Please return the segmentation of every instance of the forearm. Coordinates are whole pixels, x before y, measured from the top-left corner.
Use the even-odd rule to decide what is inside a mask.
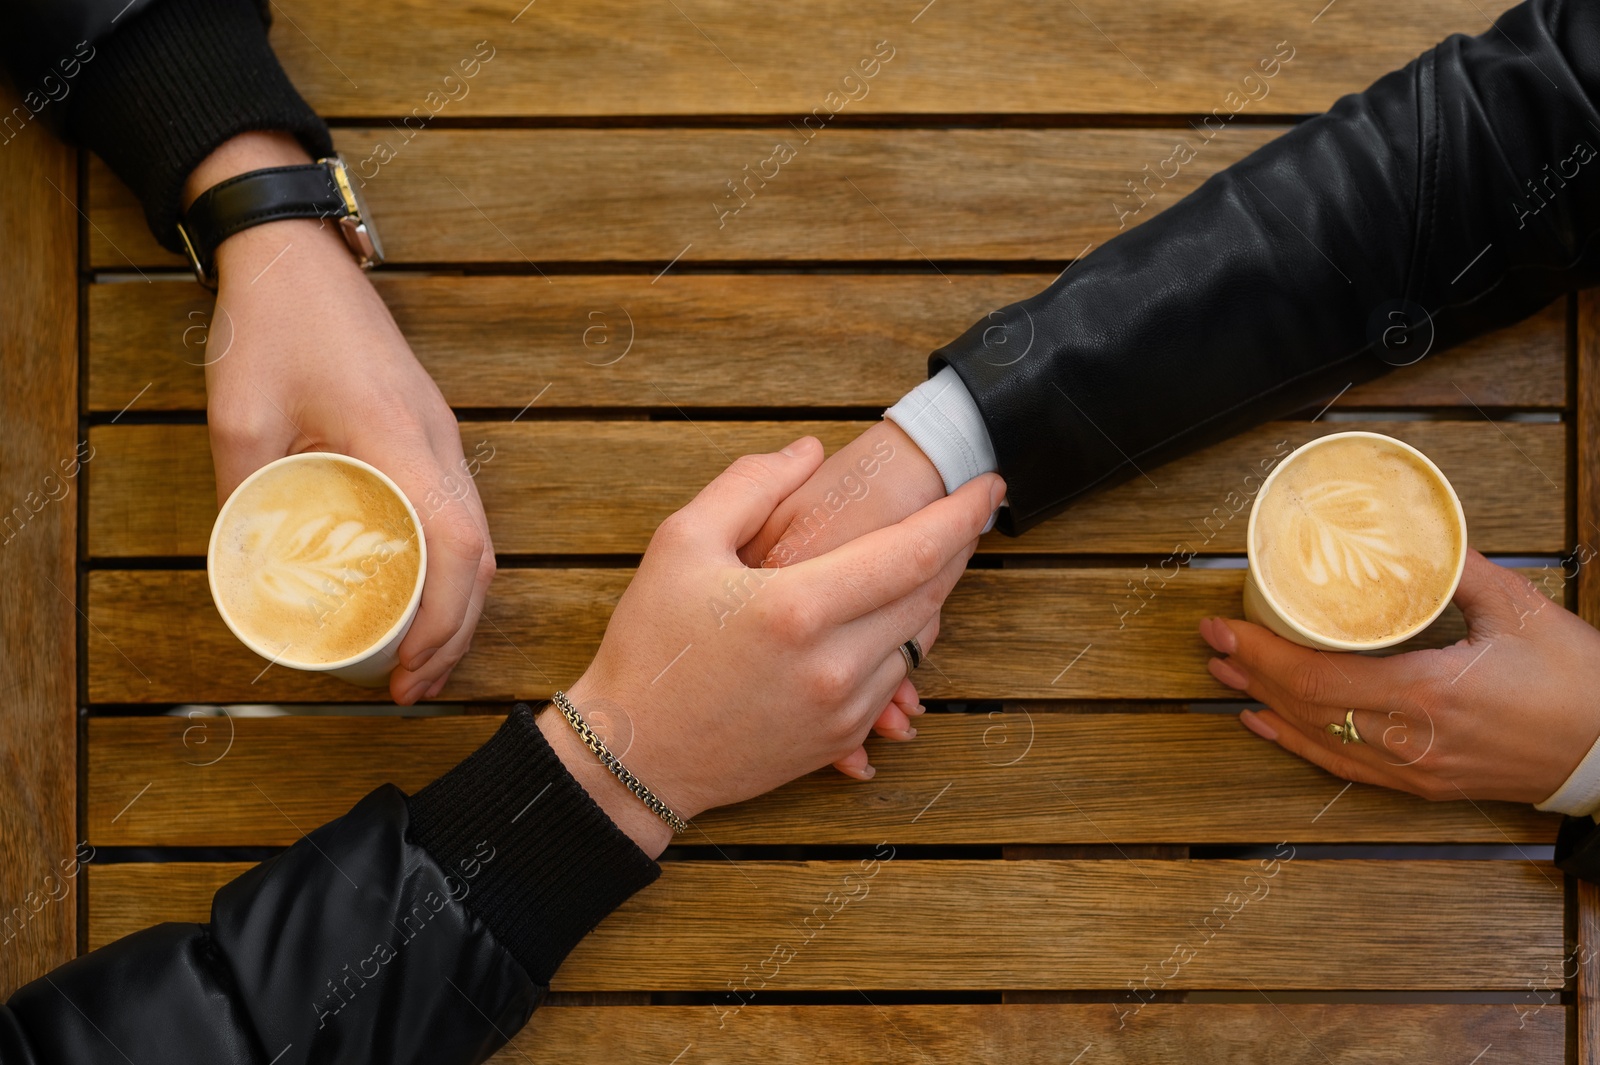
[[[283,130],[313,157],[332,152],[328,129],[292,87],[268,44],[264,5],[251,0],[152,0],[127,6],[84,0],[7,0],[6,61],[29,113],[60,127],[70,138],[97,153],[140,198],[153,233],[170,251],[183,252],[176,230],[184,181],[215,148],[241,133],[258,130]]]
[[[1573,144],[1600,145],[1600,118],[1590,100],[1600,79],[1600,13],[1593,6],[1531,0],[1480,38],[1456,37],[1223,171],[1166,212],[1099,247],[1040,294],[989,316],[931,358],[930,369],[953,366],[980,408],[1009,490],[1006,531],[1019,532],[1092,490],[1119,482],[1263,421],[1330,399],[1344,388],[1412,360],[1430,339],[1434,352],[1517,319],[1599,275],[1587,240],[1600,226],[1599,166],[1572,170],[1594,154]],[[1547,179],[1546,163],[1568,175],[1536,199],[1524,182]]]
[[[278,1063],[424,1061],[442,1064],[480,1062],[526,1022],[567,951],[612,909],[659,874],[656,865],[599,809],[543,738],[528,709],[518,708],[493,738],[460,765],[409,799],[389,785],[370,794],[354,809],[221,889],[213,901],[210,923],[158,925],[83,956],[19,990],[0,1012],[0,1062],[33,1065],[96,1065],[133,1059],[253,1063],[281,1053]]]

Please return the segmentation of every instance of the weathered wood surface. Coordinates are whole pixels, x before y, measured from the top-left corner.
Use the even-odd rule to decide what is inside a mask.
[[[76,807],[77,597],[75,559],[80,462],[78,427],[76,155],[38,121],[8,126],[0,160],[0,290],[7,303],[0,335],[0,652],[5,664],[0,679],[6,709],[0,723],[0,869],[0,998],[76,954]],[[0,113],[28,115],[8,83],[0,85]]]
[[[996,712],[924,715],[915,743],[872,742],[875,779],[855,784],[825,769],[764,797],[698,817],[688,844],[872,844],[884,839],[903,844],[1066,843],[1089,844],[1340,842],[1451,842],[1549,844],[1560,820],[1517,803],[1431,803],[1403,793],[1344,783],[1248,733],[1230,714]],[[89,721],[87,823],[95,846],[258,846],[291,844],[306,827],[341,816],[371,789],[389,782],[412,794],[486,741],[502,719],[497,714],[425,718],[335,718],[109,717]]]
[[[1279,858],[1256,861],[927,861],[893,857],[888,847],[858,861],[667,862],[660,880],[625,903],[579,944],[552,981],[553,990],[725,990],[784,944],[793,951],[769,990],[1122,988],[1156,970],[1183,944],[1194,954],[1168,966],[1167,988],[1524,989],[1560,960],[1563,947],[1561,882],[1547,864],[1526,862],[1313,860],[1295,857],[1287,845]],[[112,864],[92,871],[91,942],[104,943],[153,920],[204,920],[215,889],[249,866],[235,863]]]
[[[870,423],[709,421],[560,421],[474,422],[462,425],[463,450],[481,464],[477,478],[499,554],[642,554],[655,527],[742,453],[777,450],[802,434],[816,434],[831,451],[850,440]],[[1250,504],[1266,470],[1291,449],[1317,436],[1352,428],[1348,422],[1273,422],[1077,503],[1068,513],[1017,538],[992,533],[981,544],[982,552],[1171,555],[1182,545],[1195,554],[1242,552]],[[1567,428],[1559,424],[1491,423],[1474,414],[1462,421],[1360,423],[1413,443],[1438,463],[1462,497],[1472,544],[1484,552],[1560,554],[1566,544]],[[205,426],[107,426],[94,428],[89,551],[93,557],[204,556],[216,513],[215,487]]]
[[[1201,616],[1239,616],[1243,571],[1183,568],[1162,586],[1152,578],[1153,568],[970,569],[944,605],[941,634],[918,677],[919,693],[931,699],[1228,699],[1237,694],[1212,678],[1204,666],[1211,653],[1195,628]],[[93,701],[114,703],[315,701],[350,702],[370,699],[370,693],[336,680],[269,664],[244,648],[216,615],[203,570],[96,570],[89,574],[88,688]],[[610,610],[632,576],[632,569],[531,568],[506,570],[498,577],[473,654],[463,660],[439,698],[496,701],[547,697],[582,674],[599,645]],[[1453,607],[1409,646],[1446,646],[1465,635],[1459,612]],[[1561,594],[1561,569],[1523,571],[1555,594]],[[705,636],[712,639],[719,617],[708,598]]]
[[[887,406],[926,377],[926,355],[996,308],[1038,292],[1054,278],[1047,274],[932,274],[668,274],[655,283],[645,275],[561,276],[553,285],[536,276],[451,277],[377,273],[374,279],[409,342],[454,407],[519,411],[531,403],[530,417],[551,409],[857,408]],[[199,410],[205,408],[204,363],[226,356],[230,336],[226,321],[216,330],[217,344],[208,348],[212,301],[186,278],[155,283],[98,284],[88,287],[89,410],[116,413],[141,391],[138,410]],[[1557,408],[1567,403],[1566,301],[1562,299],[1530,319],[1360,386],[1341,396],[1336,408],[1416,407]]]

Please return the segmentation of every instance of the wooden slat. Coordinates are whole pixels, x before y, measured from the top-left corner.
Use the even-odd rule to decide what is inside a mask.
[[[793,129],[783,125],[755,130],[430,130],[416,135],[366,188],[391,263],[529,263],[643,260],[656,263],[767,260],[893,260],[922,265],[929,259],[1065,260],[1119,231],[1118,203],[1137,204],[1125,184],[1170,155],[1177,137],[1200,137],[1186,126],[1175,129],[1059,130],[972,129],[831,131],[814,139],[736,216],[718,224],[725,182],[757,167]],[[102,165],[91,165],[90,260],[99,269],[127,271],[131,264],[183,267],[181,259],[155,244],[133,195]],[[1137,216],[1143,222],[1217,171],[1282,132],[1282,127],[1241,126],[1217,135]],[[335,143],[348,158],[361,160],[396,131],[386,127],[339,129]]]
[[[1595,557],[1600,551],[1600,297],[1590,290],[1578,294],[1576,309],[1576,414],[1574,424],[1576,458],[1573,562],[1578,563],[1575,610],[1590,625],[1600,626],[1600,558]],[[1579,881],[1574,894],[1576,948],[1562,975],[1572,974],[1577,1006],[1576,1044],[1578,1065],[1600,1065],[1600,885]]]
[[[1237,571],[1185,570],[1121,629],[1117,611],[1133,609],[1127,582],[1144,575],[1129,569],[1069,570],[969,571],[945,606],[942,634],[918,686],[926,698],[1000,698],[1047,697],[1204,698],[1229,694],[1204,671],[1205,651],[1193,630],[1194,618],[1237,611],[1241,574]],[[98,571],[90,574],[89,688],[95,702],[156,702],[297,700],[354,701],[367,694],[334,680],[282,668],[269,668],[235,640],[217,618],[201,571]],[[543,697],[583,672],[599,643],[607,616],[633,572],[625,569],[537,569],[502,572],[486,608],[486,636],[456,670],[442,697],[496,700]],[[1446,645],[1464,633],[1453,607],[1421,643]]]
[[[1194,950],[1166,988],[1526,989],[1528,980],[1559,964],[1563,945],[1561,882],[1546,863],[1467,861],[1280,860],[1266,878],[1258,861],[924,861],[899,858],[865,867],[856,861],[667,863],[658,882],[630,899],[581,942],[551,982],[553,990],[725,990],[784,944],[794,951],[769,990],[1120,988],[1156,971],[1182,942]],[[155,920],[204,920],[212,892],[247,865],[107,865],[92,870],[91,944],[106,942]]]
[[[676,8],[627,0],[540,0],[539,4],[441,7],[416,0],[389,0],[382,17],[310,0],[282,0],[271,40],[298,87],[325,115],[405,115],[438,107],[441,119],[470,116],[809,114],[884,40],[895,49],[893,57],[856,95],[843,113],[1211,112],[1232,91],[1252,90],[1261,99],[1249,109],[1291,114],[1323,110],[1344,92],[1356,91],[1452,32],[1481,33],[1509,2],[1492,0],[1479,6],[1444,0],[1332,8],[1314,21],[1318,9],[1286,1],[1213,0],[1201,11],[1183,0],[1157,0],[1134,8],[1107,0],[1083,0],[1076,8],[1002,0],[896,8],[826,0],[752,10],[734,0],[697,0]],[[1294,57],[1265,87],[1243,80],[1286,39],[1281,53]],[[482,40],[491,59],[468,80],[445,80]]]
[[[778,449],[802,434],[816,434],[831,451],[857,435],[867,422],[545,421],[524,419],[514,423],[472,423],[461,426],[464,453],[484,459],[477,479],[500,554],[641,554],[660,521],[685,504],[737,454]],[[1075,505],[1071,512],[1018,538],[991,533],[980,547],[984,552],[1147,553],[1168,557],[1183,543],[1195,553],[1242,552],[1251,499],[1264,467],[1304,441],[1352,426],[1324,421],[1273,423],[1161,468]],[[1503,553],[1559,553],[1567,542],[1564,508],[1567,429],[1561,424],[1492,423],[1471,421],[1360,423],[1414,443],[1440,465],[1463,499],[1472,543],[1480,550]],[[204,556],[217,507],[205,426],[113,426],[93,429],[88,549],[94,557]]]
[[[7,304],[0,332],[0,651],[6,708],[0,726],[0,939],[0,999],[76,954],[76,535],[78,453],[77,414],[77,264],[76,157],[39,121],[32,122],[9,84],[0,85],[0,113],[24,115],[22,128],[8,125],[0,158],[0,288]]]
[[[1047,287],[1052,274],[976,275],[948,272],[949,283],[937,275],[667,275],[653,285],[646,275],[523,277],[373,276],[413,349],[454,407],[520,409],[537,398],[537,408],[630,407],[887,407],[926,376],[925,354],[954,338],[989,311]],[[206,349],[213,298],[198,286],[184,279],[155,282],[88,286],[89,409],[120,412],[137,396],[135,411],[205,409],[204,361],[221,357],[229,345],[226,322],[217,330],[218,344]],[[1338,408],[1463,406],[1462,392],[1483,408],[1554,408],[1566,405],[1566,300],[1523,322],[1353,389],[1339,399]]]
[[[1508,1005],[1317,1004],[1279,1003],[1264,993],[1250,1003],[1189,1005],[1138,1005],[1130,994],[1120,1001],[1088,1004],[904,1006],[879,1004],[867,991],[850,1006],[750,1006],[733,1013],[737,1001],[729,994],[728,1005],[542,1008],[490,1065],[515,1065],[601,1061],[625,1065],[664,1065],[680,1054],[697,1065],[803,1065],[852,1058],[887,1065],[1000,1061],[1010,1065],[1072,1065],[1075,1054],[1083,1065],[1326,1065],[1330,1062],[1360,1062],[1364,1065],[1413,1065],[1422,1061],[1466,1064],[1492,1046],[1480,1061],[1516,1062],[1520,1065],[1559,1065],[1564,1059],[1566,1010],[1554,1005],[1520,1023],[1518,1010]]]
[[[1194,627],[1203,615],[1239,615],[1242,570],[1183,570],[1119,628],[1119,611],[1133,610],[1128,583],[1145,575],[1129,568],[969,570],[945,604],[940,638],[917,680],[921,695],[933,699],[1076,698],[1226,698],[1237,694],[1214,680],[1204,667],[1210,653]],[[202,571],[100,570],[89,573],[89,698],[114,703],[317,701],[368,701],[372,693],[331,679],[268,664],[245,649],[219,621]],[[497,579],[474,650],[456,669],[440,699],[499,700],[544,698],[581,675],[597,649],[610,611],[633,574],[629,569],[534,569],[504,570]],[[1452,606],[1413,646],[1444,646],[1466,635],[1459,613]],[[1560,570],[1532,575],[1560,594]],[[707,606],[707,639],[714,639],[716,616]]]
[[[873,844],[884,839],[906,844],[1117,843],[1378,842],[1552,843],[1559,819],[1522,804],[1430,803],[1398,792],[1360,786],[1341,793],[1341,782],[1247,733],[1230,714],[926,714],[914,744],[873,743],[877,777],[865,784],[846,784],[828,769],[762,798],[698,817],[689,844]],[[128,717],[92,718],[89,725],[87,831],[95,846],[285,846],[300,837],[300,828],[341,816],[367,791],[388,781],[411,794],[467,756],[499,726],[498,715],[438,718],[246,718]]]
[[[1600,628],[1600,542],[1600,296],[1592,289],[1577,296],[1577,350],[1576,354],[1577,408],[1574,422],[1575,448],[1575,541],[1570,545],[1579,564],[1575,610],[1590,624]]]

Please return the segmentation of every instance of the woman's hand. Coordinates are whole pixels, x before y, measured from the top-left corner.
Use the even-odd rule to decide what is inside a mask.
[[[1469,798],[1539,803],[1551,796],[1588,752],[1600,731],[1600,632],[1544,596],[1531,582],[1471,551],[1455,599],[1468,623],[1468,636],[1453,646],[1380,657],[1311,651],[1245,621],[1203,619],[1201,634],[1226,659],[1212,658],[1209,671],[1221,682],[1245,692],[1272,708],[1240,715],[1249,729],[1342,778],[1402,790],[1434,800]],[[1326,726],[1343,723],[1347,708],[1364,743],[1342,743]]]
[[[220,504],[247,475],[276,458],[309,450],[341,452],[366,461],[387,473],[409,497],[422,520],[429,551],[424,596],[389,683],[395,701],[404,705],[437,694],[469,647],[495,567],[492,543],[473,477],[493,449],[466,460],[456,419],[331,222],[280,220],[241,231],[217,248],[218,297],[205,348],[209,429]],[[227,176],[266,166],[310,161],[302,149],[284,134],[247,134],[221,147],[189,179],[189,198]]]
[[[782,569],[746,568],[738,552],[822,463],[822,445],[807,436],[778,453],[743,457],[658,528],[634,578],[615,609],[596,659],[569,691],[570,698],[626,766],[682,817],[752,797],[830,763],[842,763],[863,780],[873,775],[862,744],[879,712],[906,677],[899,646],[914,636],[928,649],[937,638],[940,606],[958,578],[1004,488],[998,476],[987,475],[887,528],[867,533],[823,556]],[[556,712],[542,713],[539,725],[560,756],[613,818],[651,854],[664,847],[671,831],[608,774]]]

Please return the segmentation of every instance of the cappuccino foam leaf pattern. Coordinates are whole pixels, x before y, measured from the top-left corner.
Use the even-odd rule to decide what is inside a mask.
[[[1381,580],[1384,572],[1401,581],[1411,580],[1412,574],[1403,562],[1403,553],[1395,538],[1386,531],[1375,499],[1376,485],[1353,481],[1333,481],[1305,491],[1302,509],[1290,512],[1286,539],[1299,545],[1306,580],[1321,586],[1339,578],[1356,586]]]
[[[1370,434],[1340,435],[1304,448],[1287,459],[1257,501],[1252,523],[1250,551],[1255,572],[1281,612],[1314,635],[1361,645],[1412,633],[1437,613],[1453,588],[1465,540],[1450,488],[1437,471],[1398,442]]]
[[[243,537],[261,544],[261,563],[254,576],[258,595],[292,606],[313,602],[321,598],[337,598],[367,581],[374,560],[388,559],[406,549],[406,540],[388,538],[382,530],[371,528],[356,519],[336,522],[328,515],[319,515],[294,524],[288,511],[279,510],[259,515],[242,524]]]
[[[382,480],[359,466],[333,458],[306,458],[264,471],[230,498],[220,519],[210,560],[212,585],[219,604],[238,633],[260,653],[288,664],[320,665],[355,657],[379,642],[406,614],[420,574],[421,552],[417,529],[403,500]]]

